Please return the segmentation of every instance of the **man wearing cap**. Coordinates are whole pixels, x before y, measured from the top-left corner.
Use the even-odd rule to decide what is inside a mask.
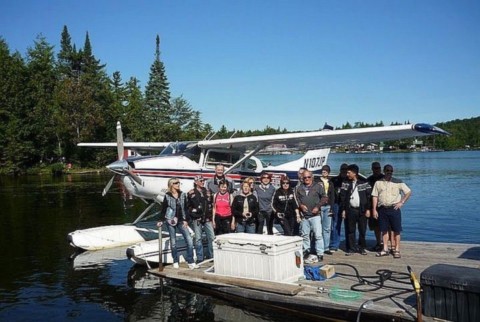
[[[376,182],[372,192],[373,214],[374,217],[379,219],[379,225],[383,240],[383,249],[376,256],[388,256],[390,253],[388,249],[388,229],[390,227],[394,234],[395,240],[395,248],[393,251],[393,258],[401,258],[400,251],[400,234],[402,230],[401,217],[401,209],[405,203],[410,197],[411,193],[411,189],[399,179],[393,177],[393,166],[389,164],[384,166],[384,177]]]
[[[346,255],[352,255],[357,252],[363,255],[367,255],[366,248],[366,237],[367,219],[370,215],[371,203],[371,188],[367,181],[358,176],[359,168],[356,164],[352,164],[347,167],[347,176],[349,180],[348,185],[343,185],[341,191],[341,202],[342,216],[345,220],[346,229],[347,233],[348,247],[346,250]],[[359,234],[358,243],[357,245],[356,235],[357,225]]]
[[[197,262],[201,262],[206,259],[213,258],[213,241],[215,237],[212,221],[212,211],[211,194],[204,186],[205,180],[200,174],[194,178],[194,188],[188,192],[187,204],[190,216],[190,225],[195,234],[194,238],[194,242],[197,260]],[[202,239],[202,232],[204,230],[207,238],[207,251],[204,257],[204,253]]]

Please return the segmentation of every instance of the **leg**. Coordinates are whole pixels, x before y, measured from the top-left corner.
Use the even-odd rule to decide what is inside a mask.
[[[347,210],[346,215],[346,223],[345,223],[347,239],[349,247],[346,252],[351,251],[355,251],[357,247],[356,234],[356,228],[358,213],[358,211],[351,208]]]
[[[188,230],[189,229],[183,226],[183,225],[179,223],[177,226],[178,229],[182,235],[187,245],[187,257],[186,259],[189,264],[190,264],[194,263],[193,254],[193,241]]]
[[[322,227],[322,232],[324,247],[324,251],[329,249],[330,240],[331,232],[331,226],[332,218],[330,215],[330,206],[323,206],[321,209],[322,223],[321,221]]]
[[[264,223],[266,218],[267,218],[267,213],[264,211],[260,211],[258,215],[258,218],[256,232],[258,234],[263,234]]]
[[[330,250],[338,250],[340,244],[341,222],[341,218],[339,218],[340,214],[339,213],[339,206],[338,204],[334,204],[333,209],[333,214],[331,224],[331,231],[329,247]]]
[[[222,234],[221,229],[221,220],[219,216],[217,214],[215,217],[215,235],[219,235]]]
[[[295,215],[291,216],[286,216],[281,222],[282,227],[284,231],[284,235],[287,236],[293,236],[293,230],[295,219],[296,221]]]
[[[202,262],[204,259],[203,249],[202,236],[202,225],[199,220],[193,220],[191,224],[191,226],[195,234],[194,237],[194,241],[196,257],[198,262]]]
[[[324,253],[324,245],[322,233],[322,227],[321,214],[320,214],[309,219],[311,227],[313,231],[313,235],[315,242],[315,248],[317,255],[319,258],[323,257]]]
[[[366,239],[367,221],[367,217],[364,216],[366,215],[360,214],[359,215],[358,221],[359,239],[359,245],[362,251],[366,249]]]
[[[396,233],[394,233],[395,239],[395,250],[400,251],[400,245],[401,235],[402,234],[394,232]]]
[[[267,212],[267,234],[269,235],[273,235],[273,225],[274,223],[275,217],[272,212]]]
[[[178,255],[176,247],[176,229],[175,227],[170,225],[167,222],[167,229],[169,233],[170,247],[174,263],[178,263],[179,261]]]
[[[242,233],[246,232],[246,230],[245,223],[241,222],[237,222],[236,231],[236,233]]]
[[[254,224],[246,224],[245,227],[245,231],[246,233],[255,234],[256,232],[256,225]]]
[[[204,225],[204,229],[206,234],[207,240],[207,249],[206,258],[208,259],[213,258],[213,241],[215,237],[212,221],[206,221]]]
[[[300,228],[301,236],[303,239],[303,247],[304,257],[309,254],[310,250],[310,224],[308,219],[303,219],[300,224]]]
[[[390,248],[393,249],[391,250],[396,249],[396,245],[395,232],[390,229],[389,229],[388,234],[389,234]]]
[[[388,252],[389,228],[390,224],[385,210],[383,209],[379,209],[378,212],[378,218],[379,230],[381,231],[383,242],[383,252]]]

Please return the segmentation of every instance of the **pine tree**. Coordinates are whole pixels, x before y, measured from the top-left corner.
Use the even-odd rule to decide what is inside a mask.
[[[32,143],[26,140],[29,134],[28,129],[24,127],[28,112],[26,108],[25,95],[25,83],[27,79],[26,74],[25,64],[20,54],[17,52],[11,55],[7,44],[0,36],[0,171],[3,173],[19,173],[25,168],[26,160],[28,163],[30,153],[32,149]]]
[[[71,39],[67,26],[64,26],[61,35],[60,50],[57,56],[57,61],[58,71],[61,78],[68,77],[72,77],[73,75],[74,60],[75,52],[72,46]]]
[[[27,65],[28,81],[25,85],[28,92],[28,106],[29,110],[27,123],[31,132],[30,139],[35,147],[32,153],[34,154],[36,162],[57,159],[63,155],[61,144],[56,138],[56,125],[53,118],[54,110],[53,94],[57,84],[57,73],[55,67],[55,63],[53,46],[49,44],[43,36],[39,36],[35,42],[33,48],[29,48],[27,52]]]
[[[155,58],[150,70],[149,80],[146,87],[145,96],[145,105],[146,109],[145,114],[145,123],[146,127],[144,132],[146,140],[167,141],[174,140],[174,128],[171,117],[173,111],[170,102],[170,92],[164,65],[160,58],[160,39],[157,34],[156,41],[156,45]]]

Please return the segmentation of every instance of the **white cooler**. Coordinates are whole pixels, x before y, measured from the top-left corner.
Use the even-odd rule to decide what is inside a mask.
[[[302,238],[297,236],[265,235],[241,233],[232,233],[217,236],[213,244],[215,273],[228,276],[249,278],[280,282],[292,282],[297,280],[303,276]]]

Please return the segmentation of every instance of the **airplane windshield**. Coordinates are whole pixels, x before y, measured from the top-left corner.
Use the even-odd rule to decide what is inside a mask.
[[[183,155],[193,160],[198,162],[200,155],[201,150],[198,146],[196,141],[184,141],[182,142],[174,142],[169,144],[160,154],[164,156],[169,155]]]

